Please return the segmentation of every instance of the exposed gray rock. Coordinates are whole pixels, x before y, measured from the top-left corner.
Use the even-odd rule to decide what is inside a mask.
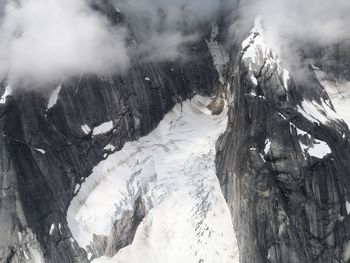
[[[325,108],[317,110],[320,119],[327,119],[327,123],[306,116],[313,113],[308,109],[302,114],[303,101],[313,101],[315,105],[323,105],[326,101],[331,112],[333,107],[328,101],[328,96],[311,71],[305,74],[310,77],[295,84],[291,78],[286,88],[282,75],[277,69],[277,63],[266,63],[267,58],[262,55],[262,50],[258,51],[257,60],[252,66],[256,84],[251,76],[252,72],[242,57],[246,49],[240,54],[239,61],[234,68],[236,72],[231,81],[233,99],[229,114],[229,122],[227,130],[217,143],[217,173],[220,180],[223,192],[231,210],[239,244],[242,263],[261,262],[298,263],[321,262],[319,263],[343,262],[343,250],[350,237],[350,220],[345,205],[349,197],[349,168],[350,160],[349,131],[345,123],[330,117]],[[331,151],[320,158],[310,154],[310,148],[316,147],[315,139],[326,143]],[[275,58],[272,54],[267,54],[271,60]],[[255,45],[253,40],[249,45]]]

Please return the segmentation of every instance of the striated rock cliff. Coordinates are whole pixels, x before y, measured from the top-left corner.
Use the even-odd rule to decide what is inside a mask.
[[[271,48],[265,45],[262,28],[257,24],[243,44],[236,67],[236,73],[231,78],[232,96],[232,105],[229,111],[229,121],[227,130],[217,143],[217,172],[223,192],[231,210],[240,249],[240,262],[346,262],[349,258],[349,185],[349,164],[350,160],[349,131],[348,126],[338,117],[324,88],[319,82],[311,67],[306,74],[306,78],[295,80]]]
[[[0,83],[0,261],[8,263],[26,262],[37,263],[87,262],[206,263],[307,263],[311,262],[328,263],[350,262],[350,116],[348,109],[350,82],[349,51],[344,43],[326,49],[312,48],[303,54],[305,60],[312,58],[315,63],[297,72],[287,68],[274,49],[267,44],[261,24],[257,24],[240,46],[236,38],[225,42],[232,34],[231,12],[223,9],[220,19],[212,23],[199,23],[200,38],[181,47],[188,55],[184,61],[170,60],[158,62],[142,59],[139,53],[131,54],[131,67],[124,73],[99,75],[88,74],[72,77],[48,87],[12,86],[5,80]],[[128,24],[128,19],[107,0],[89,2],[92,9],[103,14],[114,25],[122,24],[129,31],[128,44],[138,46],[138,36]]]
[[[34,91],[20,91],[16,89],[3,95],[0,106],[0,142],[1,146],[0,179],[1,206],[0,213],[0,262],[22,262],[26,260],[30,262],[88,262],[87,255],[72,238],[66,222],[66,211],[71,200],[80,185],[91,172],[92,168],[109,154],[120,149],[126,141],[134,140],[154,129],[163,116],[178,102],[187,98],[191,98],[195,93],[212,94],[219,85],[218,76],[206,43],[203,39],[189,47],[193,59],[183,64],[174,62],[154,64],[150,63],[141,65],[137,63],[125,74],[105,77],[99,76],[85,75],[62,82],[50,95],[45,88],[42,92]],[[4,81],[1,88],[3,92],[10,89]]]

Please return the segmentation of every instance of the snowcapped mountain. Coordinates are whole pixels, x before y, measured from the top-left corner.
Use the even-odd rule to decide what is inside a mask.
[[[309,67],[306,72],[308,79],[301,81],[293,81],[293,75],[285,68],[276,52],[266,44],[261,26],[258,22],[247,39],[243,42],[237,67],[238,74],[232,79],[233,105],[229,112],[229,125],[226,132],[219,140],[217,150],[217,174],[221,182],[223,192],[231,210],[236,228],[241,258],[241,262],[345,262],[349,259],[347,237],[349,223],[347,194],[348,192],[349,130],[343,118],[347,121],[347,115],[339,102],[334,107],[327,92],[333,91],[331,95],[336,102],[342,98],[346,105],[345,95],[334,93],[337,82],[331,84],[325,80],[324,74],[317,68]]]
[[[350,137],[349,124],[350,80],[347,44],[307,47],[300,56],[285,50],[271,39],[270,21],[258,16],[250,26],[239,24],[250,12],[236,13],[231,10],[247,8],[244,1],[232,7],[228,1],[210,1],[185,3],[181,5],[155,1],[153,7],[146,1],[83,1],[77,0],[69,18],[92,22],[101,36],[100,25],[107,26],[107,32],[126,34],[120,53],[126,51],[125,69],[105,72],[86,72],[91,59],[84,60],[83,74],[75,63],[68,76],[35,85],[32,81],[13,81],[14,68],[0,84],[0,262],[61,263],[71,262],[114,263],[237,263],[329,263],[350,262]],[[109,57],[110,43],[102,43],[106,50],[91,53],[93,60],[103,55]],[[54,2],[53,14],[60,14],[65,2]],[[18,39],[27,37],[24,25],[22,34],[18,33]],[[290,61],[302,60],[299,69]],[[30,0],[28,6],[37,7],[38,2]],[[17,7],[11,5],[6,11],[12,13]],[[77,40],[86,39],[83,33]]]

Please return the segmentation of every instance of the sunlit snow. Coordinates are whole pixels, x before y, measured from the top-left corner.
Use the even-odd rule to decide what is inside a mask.
[[[5,104],[6,102],[6,98],[12,94],[12,91],[10,86],[7,86],[5,89],[4,93],[3,94],[0,98],[0,104]]]
[[[89,134],[91,132],[91,128],[86,124],[85,124],[81,126],[81,128],[85,134]]]
[[[164,118],[153,132],[137,141],[126,143],[122,150],[115,152],[95,167],[92,173],[81,186],[77,195],[72,201],[68,210],[67,219],[73,236],[81,247],[85,248],[91,242],[93,234],[108,235],[114,223],[126,209],[132,209],[135,199],[141,195],[146,204],[147,215],[139,226],[132,244],[119,251],[113,258],[103,257],[93,260],[94,263],[116,262],[121,263],[174,263],[213,262],[228,263],[239,262],[239,255],[230,213],[221,191],[215,172],[215,143],[218,137],[226,129],[227,113],[225,109],[221,115],[212,115],[206,107],[211,100],[196,95],[192,100],[175,106]]]
[[[290,75],[288,70],[287,70],[279,57],[278,53],[275,49],[271,48],[272,44],[270,43],[267,44],[265,39],[263,26],[261,21],[258,17],[255,22],[254,27],[251,31],[249,36],[242,42],[242,59],[245,65],[249,71],[248,73],[252,82],[255,86],[258,85],[258,81],[256,78],[256,76],[261,74],[262,67],[267,68],[276,68],[277,72],[281,79],[281,85],[288,91],[288,84],[290,80]]]
[[[310,101],[304,100],[301,102],[301,106],[297,105],[297,110],[306,118],[312,122],[320,124],[320,123],[327,124],[330,120],[334,120],[339,118],[336,112],[328,106],[326,102],[321,99],[321,104],[314,101]]]
[[[330,148],[326,142],[313,138],[311,135],[306,132],[295,127],[297,131],[297,134],[304,137],[307,137],[308,139],[313,141],[314,142],[309,144],[311,145],[306,145],[299,141],[300,146],[303,151],[305,158],[305,153],[307,153],[311,156],[321,159],[332,152]]]
[[[50,235],[52,235],[55,228],[55,224],[51,224],[49,232]]]
[[[42,154],[45,154],[47,152],[43,149],[37,148],[34,148],[34,149]]]
[[[113,128],[113,123],[112,121],[108,121],[108,122],[103,123],[93,129],[92,135],[95,136],[100,134],[104,134],[112,130]]]
[[[349,216],[350,212],[350,204],[347,200],[346,203],[346,207],[347,213]]]
[[[111,144],[109,144],[105,146],[104,149],[105,150],[110,151],[114,151],[115,150],[115,146]]]
[[[53,107],[56,103],[58,98],[58,95],[62,87],[61,85],[60,85],[56,87],[51,94],[48,102],[47,109],[48,110]]]
[[[265,146],[264,151],[265,155],[269,153],[267,152],[269,152],[271,147],[271,143],[272,143],[270,139],[267,139],[265,142]]]

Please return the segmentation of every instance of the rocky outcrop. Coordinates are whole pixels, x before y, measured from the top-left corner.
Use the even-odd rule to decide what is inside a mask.
[[[231,210],[239,244],[242,263],[261,262],[299,263],[304,262],[345,262],[349,259],[348,244],[350,231],[348,203],[349,197],[349,168],[350,160],[349,131],[347,125],[342,121],[337,119],[331,103],[324,89],[318,82],[312,71],[306,72],[307,78],[295,81],[272,50],[265,45],[262,30],[258,25],[243,43],[242,51],[239,55],[239,63],[235,66],[236,72],[230,82],[233,94],[227,130],[217,143],[217,173],[220,180],[223,192]]]

